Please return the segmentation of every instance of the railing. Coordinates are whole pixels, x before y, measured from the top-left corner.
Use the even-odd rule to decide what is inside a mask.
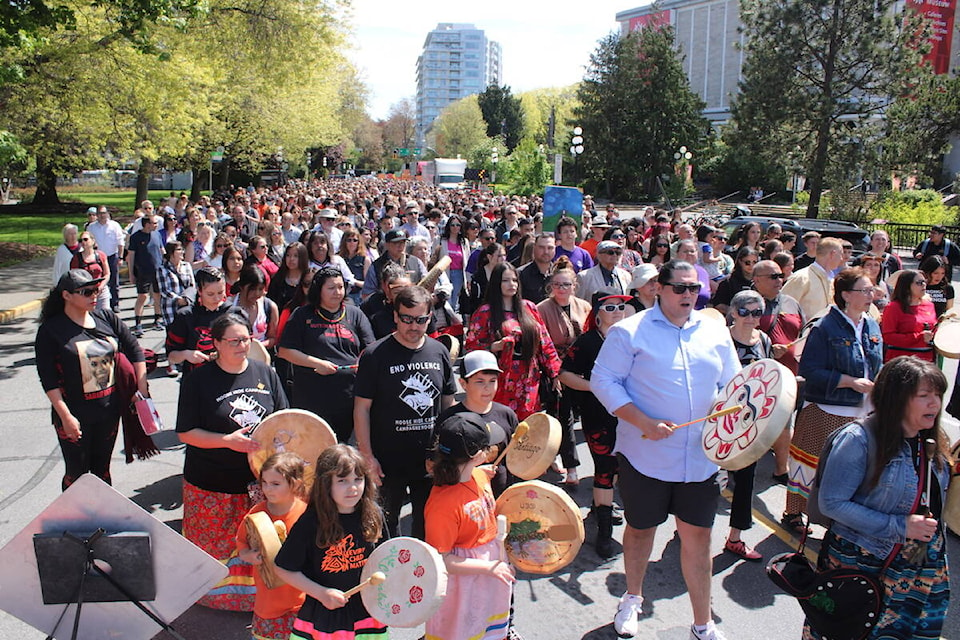
[[[884,224],[864,224],[858,225],[871,232],[880,229],[887,231],[890,237],[892,246],[899,250],[907,250],[912,251],[919,243],[928,238],[931,225],[927,224],[913,224],[888,222]],[[946,237],[954,243],[960,243],[960,226],[947,226]]]

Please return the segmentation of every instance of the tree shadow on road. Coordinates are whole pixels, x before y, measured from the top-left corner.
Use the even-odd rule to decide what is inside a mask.
[[[183,482],[182,475],[178,474],[164,478],[146,486],[134,489],[134,494],[129,499],[163,521],[162,515],[155,512],[160,511],[172,512],[182,509],[182,490]]]

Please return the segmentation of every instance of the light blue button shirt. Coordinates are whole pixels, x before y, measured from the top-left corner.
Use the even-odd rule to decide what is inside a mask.
[[[709,415],[717,395],[741,368],[729,331],[724,324],[693,311],[689,320],[680,328],[666,319],[658,303],[653,308],[630,317],[614,325],[607,335],[592,372],[590,388],[610,413],[632,402],[649,417],[678,424]],[[621,419],[618,423],[616,451],[623,454],[638,471],[650,477],[671,482],[702,482],[717,472],[718,467],[704,455],[701,443],[702,422],[679,429],[669,437],[659,441],[644,440],[639,428]]]

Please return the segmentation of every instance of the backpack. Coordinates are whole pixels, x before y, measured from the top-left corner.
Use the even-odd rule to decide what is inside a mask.
[[[842,427],[829,435],[825,441],[821,451],[814,479],[811,486],[807,503],[807,511],[808,521],[828,528],[832,525],[833,520],[821,512],[818,500],[820,487],[824,470],[835,441],[839,434],[846,427]],[[866,435],[867,443],[867,463],[865,476],[857,490],[858,493],[866,487],[875,471],[876,444],[872,429],[863,421],[855,421],[849,424],[859,424]]]

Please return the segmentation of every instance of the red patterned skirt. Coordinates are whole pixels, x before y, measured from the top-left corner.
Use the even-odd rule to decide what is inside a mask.
[[[288,640],[293,630],[294,621],[297,619],[297,611],[291,611],[278,618],[263,619],[254,613],[251,631],[254,640]]]
[[[182,531],[184,537],[227,566],[229,574],[198,601],[199,605],[215,609],[235,611],[253,611],[256,591],[253,575],[254,566],[241,561],[236,551],[236,533],[245,515],[252,506],[248,494],[229,494],[207,491],[183,481],[183,520]]]

